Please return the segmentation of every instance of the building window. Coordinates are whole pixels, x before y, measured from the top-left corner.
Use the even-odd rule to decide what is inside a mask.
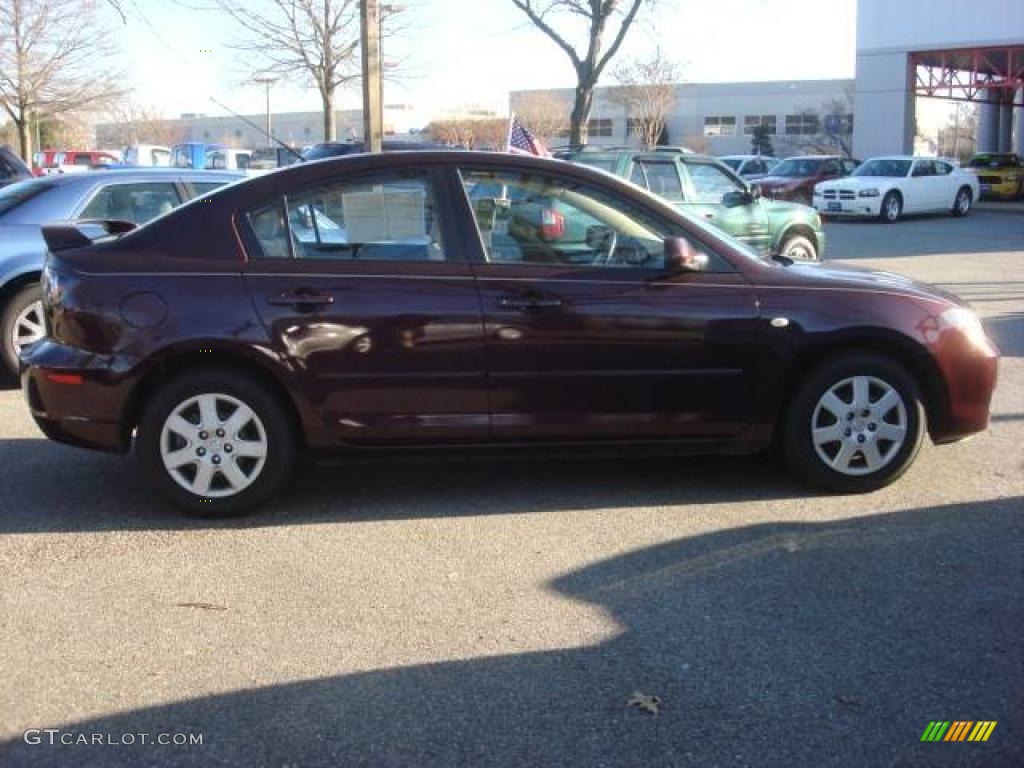
[[[777,121],[775,115],[748,115],[744,117],[744,135],[753,135],[755,127],[763,126],[769,135],[776,135],[777,131]]]
[[[712,116],[704,118],[704,136],[730,136],[736,134],[736,116]]]
[[[819,133],[820,129],[820,122],[819,117],[815,114],[799,114],[797,115],[787,115],[785,119],[786,121],[786,127],[785,131],[787,135],[813,135]]]
[[[609,118],[596,118],[588,121],[588,128],[587,126],[588,137],[612,137],[613,121]]]
[[[852,134],[853,128],[853,114],[830,114],[825,117],[824,122],[825,133],[830,135],[845,134]]]

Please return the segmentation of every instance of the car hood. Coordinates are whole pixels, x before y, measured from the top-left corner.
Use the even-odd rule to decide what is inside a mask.
[[[904,178],[900,177],[864,176],[862,177],[849,176],[821,182],[816,185],[816,189],[826,189],[837,188],[852,189],[856,190],[861,189],[876,188],[881,185],[885,185]]]
[[[801,204],[781,200],[777,200],[762,196],[761,200],[767,212],[771,214],[779,214],[792,215],[802,212],[809,215],[812,214],[817,215],[813,208]]]
[[[781,177],[768,175],[759,179],[758,182],[761,186],[774,188],[790,186],[798,186],[808,179],[805,177]]]
[[[842,265],[826,262],[795,262],[770,273],[773,278],[780,273],[785,275],[785,282],[812,288],[826,288],[857,289],[900,293],[913,297],[953,304],[959,306],[967,306],[966,302],[955,295],[935,286],[887,271],[849,265]]]

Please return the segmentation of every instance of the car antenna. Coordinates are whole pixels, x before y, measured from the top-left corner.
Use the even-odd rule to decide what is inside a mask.
[[[210,100],[236,118],[258,131],[269,139],[290,152],[300,161],[304,161],[302,155],[295,149],[247,118],[239,114],[213,96],[207,95]]]

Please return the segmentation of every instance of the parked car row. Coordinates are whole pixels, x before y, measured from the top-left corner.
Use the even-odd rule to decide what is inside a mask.
[[[678,451],[749,453],[777,442],[795,472],[811,483],[842,492],[865,492],[893,482],[909,468],[926,433],[940,444],[986,429],[999,356],[974,313],[951,295],[892,274],[782,258],[764,259],[762,251],[711,226],[702,211],[718,202],[673,205],[646,190],[749,195],[742,182],[711,158],[637,153],[570,163],[497,153],[424,152],[359,155],[303,164],[220,189],[126,233],[122,224],[50,224],[42,229],[49,255],[43,274],[42,319],[48,335],[22,349],[22,388],[36,423],[54,440],[92,449],[135,452],[144,475],[161,495],[188,512],[209,515],[241,514],[283,490],[302,456],[416,446],[576,445],[671,445]],[[13,214],[83,178],[64,177],[12,185],[0,197]],[[174,198],[196,197],[198,180],[174,177]],[[61,217],[95,213],[79,194]],[[99,218],[123,216],[111,199]]]

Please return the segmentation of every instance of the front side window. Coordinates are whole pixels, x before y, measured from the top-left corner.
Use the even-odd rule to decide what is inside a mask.
[[[929,160],[921,160],[916,162],[912,175],[914,177],[928,177],[936,175],[935,167],[933,162]]]
[[[641,163],[647,179],[647,186],[650,191],[659,196],[673,202],[682,201],[682,186],[675,162],[652,162],[646,161]]]
[[[440,220],[431,185],[424,172],[388,174],[365,179],[336,182],[286,195],[246,215],[259,248],[253,257],[356,261],[444,261],[446,257],[441,238]]]
[[[181,203],[175,184],[167,182],[150,182],[146,183],[112,184],[105,187],[95,194],[78,216],[83,219],[120,220],[142,224],[177,207]]]
[[[953,170],[952,166],[944,162],[939,161],[935,161],[934,166],[936,175],[949,175]]]
[[[724,195],[730,192],[742,191],[741,187],[736,181],[720,168],[713,164],[707,163],[689,163],[685,166],[689,177],[691,187],[693,191],[693,201],[700,203],[721,203]]]
[[[685,234],[627,202],[577,181],[528,172],[473,170],[461,170],[462,181],[473,211],[488,263],[618,268],[664,269],[664,241],[667,236],[681,236]],[[709,271],[722,268],[723,262],[709,254]]]

